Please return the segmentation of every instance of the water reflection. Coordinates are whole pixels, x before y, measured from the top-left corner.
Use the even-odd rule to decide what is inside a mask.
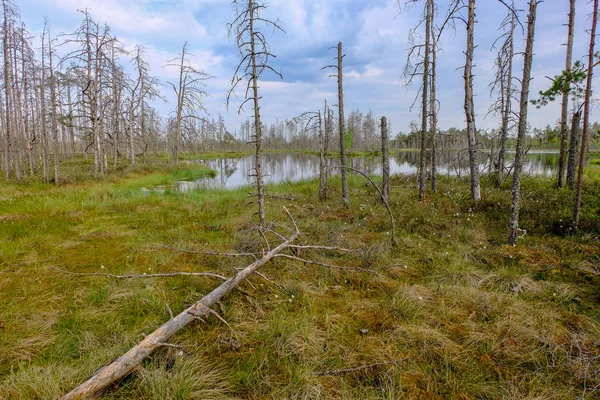
[[[182,181],[176,182],[177,190],[186,191],[202,187],[215,188],[234,188],[253,184],[254,155],[240,158],[225,158],[193,161],[209,167],[216,172],[216,176],[212,178],[206,178],[194,181]],[[317,156],[299,153],[265,153],[263,157],[263,171],[266,183],[294,182],[302,180],[312,179],[318,176],[319,170],[319,160]],[[555,173],[558,161],[558,153],[548,152],[528,153],[524,159],[523,174],[548,176]],[[468,152],[441,152],[438,156],[438,174],[464,176],[469,173]],[[390,168],[391,174],[411,174],[416,173],[419,160],[419,152],[408,151],[395,154],[390,158]],[[381,157],[354,157],[348,159],[349,166],[360,170],[370,175],[381,175]],[[483,174],[490,170],[489,157],[481,153],[479,169]],[[339,159],[328,159],[329,166],[339,166]],[[514,153],[508,153],[506,158],[509,165],[514,159]],[[338,173],[335,169],[333,173]]]

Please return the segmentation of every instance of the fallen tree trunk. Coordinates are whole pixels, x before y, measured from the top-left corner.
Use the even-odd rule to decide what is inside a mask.
[[[96,372],[85,382],[64,396],[61,400],[82,399],[89,398],[130,373],[146,358],[154,351],[165,344],[174,334],[194,320],[199,317],[205,316],[210,313],[210,308],[222,298],[228,294],[257,270],[272,259],[280,252],[288,247],[299,235],[298,229],[293,219],[295,231],[288,239],[267,253],[261,258],[240,271],[197,302],[164,324],[116,360]]]

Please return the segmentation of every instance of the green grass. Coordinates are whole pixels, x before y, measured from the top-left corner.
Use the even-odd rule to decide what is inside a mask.
[[[528,178],[523,181],[522,226],[527,232],[516,247],[506,245],[511,182],[498,189],[483,179],[482,201],[476,205],[469,198],[468,183],[440,176],[439,193],[420,203],[411,179],[393,176],[390,203],[396,218],[399,247],[390,247],[389,220],[371,187],[360,177],[351,175],[351,206],[341,207],[339,179],[333,177],[327,202],[318,202],[316,181],[267,187],[269,194],[294,194],[295,201],[267,198],[267,219],[289,225],[282,206],[288,207],[302,232],[301,242],[357,249],[347,255],[306,249],[299,255],[339,266],[372,269],[382,275],[334,270],[279,258],[261,271],[276,285],[257,276],[242,285],[244,293],[234,292],[217,309],[229,326],[214,317],[188,325],[171,340],[184,349],[160,349],[133,374],[102,394],[103,399],[273,398],[438,399],[560,399],[598,396],[600,342],[600,257],[600,183],[598,166],[587,169],[580,233],[568,231],[573,192],[554,189],[552,179]],[[182,194],[171,191],[145,193],[141,190],[209,173],[188,163],[173,169],[156,162],[95,181],[84,177],[64,186],[4,184],[0,200],[0,321],[0,399],[43,399],[60,397],[169,319],[168,307],[177,313],[219,284],[212,278],[180,278],[149,280],[116,280],[100,277],[73,277],[54,268],[77,272],[144,273],[178,271],[209,271],[231,276],[234,267],[245,267],[252,259],[219,257],[176,251],[167,247],[242,252],[260,249],[261,241],[253,230],[254,206],[248,204],[248,190],[199,190]],[[396,363],[331,375],[316,373],[396,360]]]

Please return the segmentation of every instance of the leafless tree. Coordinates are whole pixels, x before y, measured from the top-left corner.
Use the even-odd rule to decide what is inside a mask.
[[[337,64],[323,67],[322,69],[332,68],[336,70],[336,75],[331,75],[337,77],[338,89],[338,125],[340,154],[340,171],[342,183],[342,197],[343,203],[347,208],[349,205],[349,196],[347,170],[346,137],[344,107],[343,80],[343,60],[344,56],[342,48],[342,42],[339,42],[337,46]]]
[[[519,221],[521,178],[525,137],[527,126],[527,116],[529,96],[529,89],[533,56],[533,51],[537,5],[537,0],[530,0],[529,5],[526,46],[524,56],[524,62],[521,92],[516,153],[513,171],[513,182],[511,194],[512,198],[509,231],[509,236],[508,240],[510,244],[515,245],[519,234]]]
[[[583,113],[583,130],[581,140],[581,147],[579,157],[579,164],[577,174],[577,180],[575,201],[573,215],[573,225],[576,230],[579,223],[580,215],[581,201],[583,185],[583,174],[585,163],[587,144],[589,129],[589,119],[591,95],[592,87],[593,69],[595,65],[594,59],[595,45],[595,40],[598,16],[598,0],[594,0],[593,4],[592,21],[592,25],[590,33],[590,38],[585,93]]]
[[[78,45],[77,49],[64,56],[60,63],[65,64],[71,62],[70,72],[78,76],[78,82],[80,86],[80,105],[82,106],[81,115],[86,121],[85,125],[88,129],[94,153],[94,176],[97,177],[105,172],[103,118],[104,104],[101,102],[110,96],[103,96],[103,91],[108,89],[107,82],[110,82],[109,76],[112,71],[110,67],[111,54],[106,53],[114,39],[110,34],[110,29],[105,25],[103,29],[92,19],[88,10],[80,10],[84,18],[79,28],[64,42]]]
[[[568,110],[569,94],[567,91],[563,91],[562,96],[561,112],[560,131],[560,150],[558,170],[558,186],[563,187],[565,183],[564,179],[567,141],[568,123]],[[571,71],[575,22],[575,6],[576,0],[569,0],[570,5],[567,42],[565,70],[567,74]]]
[[[13,23],[17,13],[16,6],[9,0],[2,0],[3,16],[3,53],[4,59],[4,86],[5,108],[4,128],[5,136],[5,155],[4,160],[5,178],[9,180],[13,154],[12,155],[13,139],[11,136],[13,129],[13,113],[11,112],[13,99],[12,96],[12,76],[10,52],[11,46],[11,36]]]
[[[499,112],[501,116],[501,124],[497,158],[495,164],[495,170],[497,183],[501,184],[505,176],[505,164],[506,144],[511,120],[513,89],[513,70],[514,48],[514,37],[517,20],[517,16],[514,1],[511,1],[507,15],[501,25],[501,29],[505,32],[495,41],[494,46],[501,41],[495,62],[496,74],[495,80],[491,85],[491,92],[498,91],[499,99],[492,106],[490,112],[494,113]]]
[[[429,84],[430,62],[432,21],[431,17],[433,12],[433,0],[426,0],[425,23],[426,23],[425,42],[425,46],[423,52],[423,73],[422,88],[421,129],[420,146],[419,169],[418,181],[419,187],[419,196],[421,201],[425,199],[426,176],[426,165],[428,121],[429,99]]]
[[[53,60],[55,56],[52,46],[53,42],[48,24],[46,23],[44,28],[47,34],[49,65],[49,75],[50,95],[50,113],[52,134],[53,148],[54,179],[55,185],[59,186],[59,150],[58,123],[57,106],[58,108],[57,99],[57,83]]]
[[[324,105],[323,114],[319,116],[319,128],[320,150],[320,158],[319,173],[320,177],[319,194],[320,201],[323,201],[327,199],[328,180],[327,155],[328,151],[329,131],[330,126],[329,125],[330,111],[325,99]]]
[[[175,135],[173,144],[172,159],[172,164],[177,165],[179,160],[180,148],[182,140],[182,132],[183,124],[189,119],[199,118],[198,111],[208,112],[203,105],[202,98],[208,95],[205,89],[206,85],[205,81],[211,78],[207,73],[192,66],[189,60],[190,55],[187,49],[188,42],[185,42],[179,57],[168,61],[167,67],[178,67],[179,80],[176,84],[167,82],[172,88],[177,98],[177,103],[175,119]]]
[[[478,142],[476,134],[475,118],[473,96],[473,78],[472,69],[473,65],[474,43],[475,7],[475,0],[468,0],[467,36],[466,59],[464,70],[465,92],[465,101],[464,106],[467,124],[467,132],[469,148],[469,158],[471,181],[471,193],[473,200],[477,201],[481,200],[481,195],[479,171],[478,160]]]
[[[436,72],[437,62],[437,53],[439,33],[436,34],[435,23],[435,4],[432,4],[431,13],[427,16],[430,20],[431,29],[430,30],[431,37],[430,41],[431,45],[431,60],[430,77],[431,81],[430,90],[429,109],[431,137],[431,185],[433,194],[437,192],[437,117],[437,76]]]
[[[419,165],[417,177],[420,200],[424,199],[426,183],[426,170],[429,163],[431,169],[432,191],[437,192],[437,118],[438,112],[436,63],[441,34],[447,26],[454,27],[454,20],[462,6],[461,0],[452,0],[448,7],[447,13],[441,26],[436,29],[435,22],[435,12],[437,8],[435,0],[425,0],[423,16],[416,26],[410,30],[408,37],[411,44],[408,52],[406,65],[403,72],[407,85],[412,84],[414,78],[420,75],[422,79],[419,91],[421,98],[421,129],[419,135]],[[425,43],[418,42],[418,29],[425,23]],[[428,164],[427,154],[427,145],[431,141],[431,156]],[[404,3],[410,5],[417,3],[421,0],[409,0]]]
[[[262,168],[262,128],[259,101],[259,87],[258,82],[264,71],[269,70],[282,79],[282,75],[269,65],[269,59],[276,56],[270,50],[265,35],[261,30],[260,26],[271,28],[275,31],[284,31],[278,22],[262,17],[262,13],[266,8],[265,2],[258,0],[233,0],[232,4],[235,15],[233,22],[228,25],[229,35],[234,37],[241,59],[234,73],[232,80],[232,86],[227,95],[227,105],[229,105],[231,97],[238,86],[245,82],[245,94],[244,99],[238,109],[238,114],[246,102],[253,101],[254,119],[255,167],[255,174],[257,190],[258,214],[261,227],[265,225],[264,194],[264,188]]]

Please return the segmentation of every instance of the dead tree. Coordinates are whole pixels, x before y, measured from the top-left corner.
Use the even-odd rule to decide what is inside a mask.
[[[468,5],[467,34],[466,60],[464,70],[465,92],[464,106],[467,124],[467,132],[469,151],[469,158],[471,182],[471,195],[473,200],[477,201],[481,200],[480,179],[479,175],[478,154],[478,142],[476,132],[473,93],[473,80],[472,69],[473,65],[474,43],[475,5],[475,0],[469,0]]]
[[[514,1],[512,1],[508,10],[508,14],[501,24],[501,28],[504,32],[493,45],[493,48],[499,40],[504,39],[499,47],[495,63],[496,71],[495,81],[491,83],[491,92],[498,91],[499,99],[491,107],[490,112],[496,113],[499,112],[501,116],[501,121],[500,134],[497,157],[495,163],[496,180],[499,186],[503,182],[505,175],[505,162],[506,146],[511,118],[512,108],[513,82],[514,36],[517,21]]]
[[[80,10],[84,18],[79,28],[63,43],[79,46],[75,50],[65,55],[61,60],[61,64],[72,63],[68,72],[77,74],[80,92],[81,117],[83,117],[85,126],[88,132],[88,137],[94,153],[94,178],[105,173],[103,120],[104,108],[102,103],[103,97],[102,92],[106,89],[105,84],[112,69],[107,61],[111,59],[110,55],[106,53],[106,49],[114,40],[107,25],[101,30],[99,25],[93,21],[88,10]]]
[[[439,32],[436,36],[434,20],[435,22],[435,4],[432,4],[431,9],[431,13],[427,16],[430,20],[431,30],[430,28],[431,40],[431,58],[430,77],[431,81],[430,90],[429,109],[431,137],[431,185],[433,194],[437,192],[437,110],[437,77],[436,73],[437,61],[437,51]]]
[[[320,146],[319,157],[320,161],[319,168],[319,199],[324,202],[327,198],[328,180],[327,158],[329,134],[328,119],[329,111],[326,99],[325,102],[322,117],[319,113],[319,134]]]
[[[589,119],[593,72],[594,64],[595,39],[598,16],[598,0],[594,0],[593,4],[592,23],[589,48],[587,71],[583,113],[583,128],[581,140],[581,145],[579,157],[579,164],[577,174],[577,180],[575,201],[573,215],[573,226],[576,230],[579,223],[580,215],[581,201],[583,185],[583,177],[589,129]]]
[[[42,156],[42,167],[43,179],[45,183],[49,183],[50,180],[49,175],[49,161],[48,140],[46,111],[46,66],[45,62],[46,54],[46,29],[44,26],[41,39],[41,76],[39,88],[40,107],[39,114],[41,122],[41,134]]]
[[[330,77],[336,77],[338,85],[338,128],[340,152],[340,164],[342,168],[340,172],[342,183],[342,198],[344,206],[349,207],[349,196],[347,170],[346,138],[345,123],[344,106],[343,83],[343,59],[345,56],[342,50],[342,42],[339,42],[337,46],[337,64],[325,66],[321,70],[329,68],[332,68],[336,70],[336,75],[330,75]]]
[[[524,62],[521,92],[519,117],[517,143],[515,159],[513,170],[513,182],[511,194],[512,198],[508,242],[515,246],[519,233],[519,219],[521,179],[521,175],[523,160],[524,144],[527,127],[527,116],[529,96],[529,89],[531,77],[531,72],[533,56],[533,48],[535,33],[535,26],[537,6],[537,0],[530,0],[527,27],[527,33],[526,46],[524,56]]]
[[[187,49],[188,42],[185,42],[179,57],[168,61],[166,67],[178,67],[179,80],[176,84],[167,82],[172,88],[177,98],[177,103],[175,115],[175,136],[173,142],[171,164],[178,165],[182,135],[183,126],[186,120],[199,118],[198,111],[207,112],[201,99],[209,94],[205,89],[206,85],[205,81],[211,78],[207,73],[192,66],[189,60],[190,55]],[[143,71],[141,71],[139,83],[143,82]]]
[[[258,211],[260,226],[265,226],[264,188],[262,166],[262,128],[259,101],[259,87],[258,82],[264,71],[268,70],[276,74],[279,78],[283,79],[282,75],[269,65],[270,58],[275,56],[270,50],[265,35],[261,30],[260,26],[271,28],[276,31],[284,32],[278,21],[273,21],[260,16],[267,6],[260,0],[233,0],[232,3],[235,14],[234,21],[228,25],[229,35],[234,37],[241,59],[237,66],[231,81],[232,86],[227,95],[227,104],[228,106],[236,88],[243,82],[245,83],[245,94],[244,99],[238,109],[239,114],[245,103],[252,101],[253,105],[255,156],[254,174],[256,179]]]
[[[382,148],[382,189],[381,189],[383,200],[381,201],[389,202],[389,185],[390,173],[389,156],[388,147],[389,143],[388,134],[387,118],[385,116],[381,118],[380,126],[381,130]]]
[[[50,113],[52,134],[53,146],[54,181],[57,187],[59,184],[59,148],[58,131],[57,100],[57,83],[54,68],[53,60],[55,56],[52,45],[53,41],[50,32],[49,27],[46,22],[44,29],[46,30],[48,37],[47,41],[48,43],[49,71],[50,99]]]
[[[421,130],[420,145],[419,168],[418,182],[419,186],[419,197],[422,202],[425,198],[426,176],[426,172],[427,134],[428,130],[427,128],[429,104],[428,96],[429,94],[429,82],[431,38],[432,23],[431,16],[433,12],[433,0],[427,0],[425,18],[426,22],[425,43],[423,65],[422,101]]]
[[[559,187],[564,187],[565,182],[564,180],[567,142],[568,123],[568,111],[569,93],[563,90],[561,109],[560,134],[560,149],[558,175],[558,178],[557,182]],[[571,70],[573,48],[575,17],[575,4],[576,0],[569,0],[570,4],[568,31],[566,54],[565,72],[568,74]]]
[[[5,155],[4,160],[5,178],[9,180],[12,161],[12,139],[11,135],[13,130],[13,121],[12,104],[13,100],[12,91],[12,76],[10,52],[11,44],[12,22],[16,14],[16,9],[10,0],[2,0],[3,16],[3,39],[4,75],[5,118],[4,120],[5,142]]]

